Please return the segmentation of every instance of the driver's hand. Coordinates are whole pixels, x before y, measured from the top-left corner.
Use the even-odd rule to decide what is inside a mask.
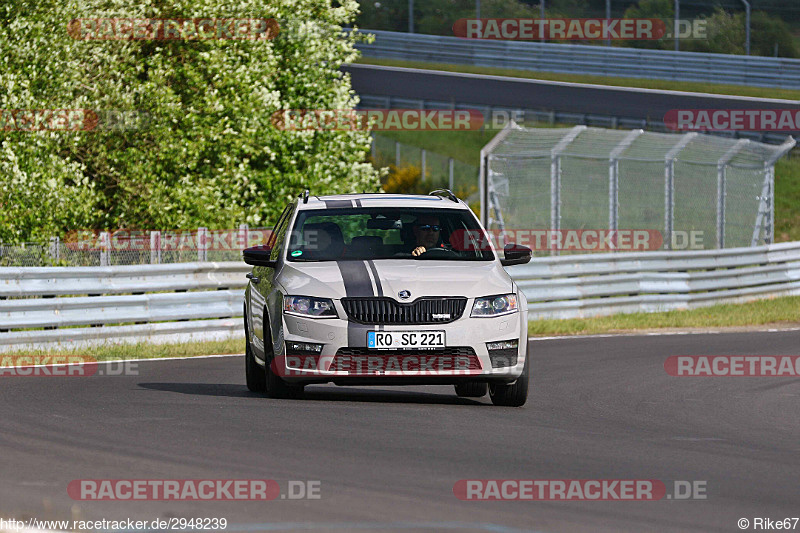
[[[426,248],[422,246],[418,246],[411,252],[412,256],[418,256],[426,252]]]

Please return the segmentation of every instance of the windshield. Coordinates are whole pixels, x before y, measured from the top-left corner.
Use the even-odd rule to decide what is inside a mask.
[[[299,211],[290,239],[287,257],[288,261],[329,261],[353,259],[392,259],[474,261],[489,261],[494,259],[494,254],[482,239],[483,233],[477,221],[469,211],[460,209],[390,208],[357,208],[351,209],[317,210]]]

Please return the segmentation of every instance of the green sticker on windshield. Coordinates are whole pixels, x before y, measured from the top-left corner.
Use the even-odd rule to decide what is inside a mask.
[[[303,252],[300,250],[296,250],[291,253],[291,254],[293,257],[297,257],[302,255]]]

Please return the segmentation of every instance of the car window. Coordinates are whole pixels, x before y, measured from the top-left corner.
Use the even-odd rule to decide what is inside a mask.
[[[275,227],[270,237],[272,241],[272,250],[269,259],[276,260],[280,257],[286,236],[286,231],[289,221],[291,220],[294,209],[294,204],[290,204],[285,209],[281,217]]]
[[[349,209],[305,210],[299,212],[292,231],[293,238],[289,248],[288,261],[330,261],[352,259],[424,259],[489,261],[494,259],[494,255],[477,222],[469,211],[461,209],[391,208],[353,208]],[[418,246],[423,246],[427,252],[416,258],[410,253]]]
[[[287,205],[281,213],[271,231],[266,241],[266,245],[273,248],[277,238],[277,233],[279,228],[284,221],[287,213],[290,209],[290,205]]]

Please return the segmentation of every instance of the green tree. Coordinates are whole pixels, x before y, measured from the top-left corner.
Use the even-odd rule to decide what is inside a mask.
[[[334,7],[327,0],[277,0],[267,3],[255,0],[145,0],[132,4],[90,0],[7,0],[0,9],[0,109],[89,109],[145,112],[147,120],[134,129],[110,129],[102,122],[96,130],[85,132],[1,132],[0,141],[0,240],[32,239],[65,232],[76,227],[108,228],[129,227],[143,228],[232,227],[242,222],[263,226],[281,210],[286,201],[308,187],[316,194],[374,189],[379,185],[378,173],[367,161],[370,140],[367,131],[282,131],[271,122],[272,113],[284,109],[351,109],[357,101],[348,78],[338,67],[358,57],[353,45],[360,36],[344,34],[340,29],[355,17],[358,6],[354,0],[343,0]],[[66,33],[70,19],[99,17],[152,18],[276,18],[281,32],[273,41],[222,40],[140,41],[75,40]]]
[[[641,0],[638,4],[630,7],[624,11],[623,18],[635,18],[660,19],[664,21],[667,26],[667,31],[672,31],[672,26],[668,21],[674,20],[674,8],[672,0]],[[674,40],[660,39],[658,40],[623,41],[623,45],[636,48],[659,49],[674,49]]]

